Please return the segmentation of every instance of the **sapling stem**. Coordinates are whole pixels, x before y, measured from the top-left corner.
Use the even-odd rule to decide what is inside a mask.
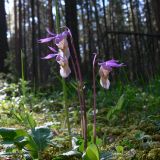
[[[96,86],[95,81],[96,83],[95,70],[95,63],[97,55],[96,53],[95,53],[93,61],[93,113],[94,111],[93,116],[93,141],[95,145],[96,143]]]
[[[25,98],[26,94],[26,87],[25,83],[24,70],[24,55],[22,49],[21,51],[21,86],[23,98],[22,101],[23,99],[23,106],[25,103],[26,96]]]

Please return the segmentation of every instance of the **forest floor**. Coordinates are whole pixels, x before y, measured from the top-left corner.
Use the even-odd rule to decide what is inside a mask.
[[[134,85],[128,84],[124,86],[120,85],[116,86],[109,91],[98,90],[97,95],[97,145],[99,149],[101,160],[160,160],[160,93],[158,88],[160,88],[160,80],[158,77],[147,84],[139,85]],[[1,125],[0,132],[5,128],[14,129],[12,128],[28,130],[31,128],[28,125],[36,127],[44,126],[50,128],[53,135],[51,142],[43,151],[41,155],[41,159],[50,160],[54,159],[61,160],[83,159],[81,158],[76,158],[77,156],[75,152],[71,154],[67,152],[70,151],[68,133],[66,127],[66,122],[64,110],[62,104],[62,92],[58,91],[53,91],[56,89],[41,89],[35,94],[32,90],[29,84],[26,83],[26,87],[25,96],[22,96],[21,85],[21,81],[18,83],[10,83],[8,80],[1,78],[0,83],[0,123]],[[69,106],[72,138],[80,140],[80,134],[79,105],[75,95],[76,93],[68,86],[72,90],[68,93],[70,97],[67,104]],[[30,159],[23,155],[22,151],[14,144],[10,142],[0,144],[0,159],[4,160],[15,159]],[[88,112],[87,110],[88,124],[88,141],[92,140],[92,121],[93,117],[92,110],[92,91],[88,90],[87,95],[88,97],[86,101]],[[26,123],[26,114],[29,117]]]

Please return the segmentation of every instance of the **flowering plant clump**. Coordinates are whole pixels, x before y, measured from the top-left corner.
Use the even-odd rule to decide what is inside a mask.
[[[49,35],[49,37],[45,38],[39,40],[39,44],[40,43],[54,42],[58,49],[48,46],[50,50],[53,53],[51,53],[41,59],[48,59],[55,58],[55,59],[60,66],[60,73],[61,77],[66,78],[70,75],[71,72],[68,61],[70,56],[70,52],[68,43],[67,38],[69,37],[71,41],[71,44],[76,61],[74,64],[72,57],[71,58],[72,64],[74,69],[76,80],[80,81],[80,85],[77,90],[80,103],[81,111],[81,119],[82,135],[84,139],[84,150],[88,149],[87,148],[87,120],[85,104],[85,99],[83,90],[80,88],[83,88],[83,84],[81,72],[79,63],[77,58],[77,54],[74,45],[72,37],[70,30],[66,27],[65,26],[65,31],[61,32],[63,33],[55,34],[53,33],[48,30],[47,31]],[[99,71],[100,77],[100,83],[103,88],[108,89],[109,89],[110,83],[109,78],[109,74],[112,70],[114,68],[118,68],[124,66],[124,64],[122,63],[117,63],[120,61],[112,59],[98,64],[100,67]],[[93,118],[93,141],[96,145],[96,95],[95,66],[96,58],[98,54],[93,54],[95,55],[93,61],[93,95],[94,99],[93,110],[94,111]],[[66,114],[68,118],[68,127],[69,135],[71,135],[71,133],[68,114],[68,108]]]
[[[52,41],[53,41],[56,46],[58,47],[58,51],[54,48],[49,46],[49,49],[53,52],[42,58],[43,59],[48,59],[55,58],[58,63],[60,66],[60,74],[63,78],[67,78],[70,74],[71,72],[68,62],[68,60],[70,56],[70,51],[68,45],[67,36],[71,36],[71,32],[70,31],[67,27],[65,30],[65,31],[59,34],[55,34],[51,32],[47,29],[47,33],[48,32],[50,37],[44,38],[39,40],[38,42],[41,43],[46,43]]]
[[[98,63],[100,66],[99,72],[100,78],[100,83],[103,88],[108,89],[109,89],[110,85],[110,82],[108,78],[109,78],[109,74],[112,70],[112,68],[118,68],[124,66],[124,65],[123,63],[119,64],[118,62],[120,61],[116,60],[113,59],[111,60],[100,63]]]
[[[99,73],[100,77],[100,83],[103,88],[108,89],[109,89],[110,83],[109,79],[107,78],[109,78],[109,74],[112,70],[112,68],[118,68],[124,66],[124,64],[122,63],[117,63],[120,61],[116,60],[112,59],[113,60],[110,60],[100,63],[97,64],[100,65]],[[94,53],[93,66],[93,112],[94,110],[93,119],[93,141],[95,145],[96,143],[96,86],[95,81],[96,83],[95,74],[95,64],[96,58],[98,54]]]

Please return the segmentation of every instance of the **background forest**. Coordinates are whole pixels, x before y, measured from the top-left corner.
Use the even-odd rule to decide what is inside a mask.
[[[18,159],[73,160],[79,159],[88,160],[156,160],[160,159],[160,80],[160,14],[159,10],[160,4],[160,0],[0,0],[0,143],[0,156],[3,160],[14,159]],[[74,67],[70,61],[71,75],[64,80],[59,74],[59,69],[55,60],[45,60],[41,58],[51,53],[49,46],[57,49],[57,44],[51,41],[46,45],[37,42],[42,38],[49,36],[47,30],[56,33],[60,30],[62,31],[66,25],[71,32],[79,63],[82,74],[82,76],[78,81],[74,73]],[[123,62],[125,66],[114,70],[110,74],[109,79],[111,83],[109,90],[102,89],[99,82],[100,73],[98,70],[97,62],[102,62],[111,59],[115,59]],[[72,42],[67,44],[74,62],[77,62]],[[95,57],[94,53],[98,53],[94,67],[93,60]],[[84,82],[80,81],[82,77]]]
[[[149,0],[113,0],[109,1],[105,0],[87,1],[82,0],[78,1],[63,0],[58,2],[59,4],[58,10],[59,10],[61,26],[66,26],[70,28],[73,34],[74,41],[77,49],[84,76],[87,76],[91,69],[92,63],[92,52],[99,52],[100,56],[104,58],[111,58],[113,57],[122,60],[127,66],[121,75],[125,74],[128,80],[134,80],[143,78],[146,80],[154,76],[159,70],[159,42],[160,22],[159,9],[158,11],[159,1],[157,0],[153,1]],[[21,74],[20,53],[22,49],[25,57],[25,76],[27,80],[35,80],[36,84],[40,84],[50,80],[54,81],[54,77],[50,74],[55,65],[51,66],[50,62],[45,62],[40,59],[43,56],[48,52],[47,48],[37,43],[37,40],[46,36],[46,28],[48,28],[55,33],[55,2],[51,0],[46,1],[40,0],[33,0],[29,1],[25,0],[17,0],[6,2],[6,9],[9,13],[5,16],[4,0],[1,0],[1,29],[0,33],[1,37],[1,41],[0,48],[2,57],[0,64],[1,64],[0,69],[2,71],[9,69],[16,77],[20,77]],[[6,65],[4,65],[4,60],[7,56]]]

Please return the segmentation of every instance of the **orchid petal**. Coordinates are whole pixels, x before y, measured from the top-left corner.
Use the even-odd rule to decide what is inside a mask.
[[[123,63],[119,64],[114,62],[106,62],[106,66],[118,68],[118,67],[122,67],[124,64]]]
[[[122,62],[121,64],[117,63],[120,61],[116,60],[113,59],[105,62],[99,63],[97,64],[101,66],[105,69],[111,70],[112,68],[116,68],[120,67],[125,66]]]
[[[47,37],[49,38],[45,38],[38,40],[38,43],[45,43],[49,42],[55,38],[56,37]]]
[[[66,33],[67,32],[68,32],[67,35],[69,35],[71,38],[72,36],[70,29],[66,26],[63,26],[59,28],[64,28]]]
[[[40,59],[50,59],[55,57],[59,55],[57,54],[48,54],[48,55]]]
[[[49,49],[54,52],[59,52],[56,50],[52,47],[48,46]]]

